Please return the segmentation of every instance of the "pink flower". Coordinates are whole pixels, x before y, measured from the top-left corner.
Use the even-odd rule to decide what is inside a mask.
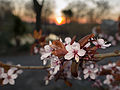
[[[10,68],[7,73],[3,73],[2,75],[3,79],[4,79],[2,83],[4,84],[2,85],[5,85],[9,83],[9,84],[14,85],[15,83],[14,79],[16,79],[18,75],[15,73],[13,72],[15,72],[17,68]]]
[[[75,42],[71,45],[67,45],[66,48],[66,50],[69,52],[63,57],[68,60],[69,60],[75,57],[76,62],[80,61],[79,60],[79,55],[81,57],[85,55],[86,51],[82,49],[80,49],[80,44]]]
[[[107,47],[111,46],[111,44],[105,44],[107,43],[103,40],[105,39],[97,39],[97,41],[93,41],[93,44],[97,46],[100,46],[100,48],[105,49]]]
[[[42,56],[41,54],[41,60],[43,60],[43,65],[46,65],[49,55],[50,57],[52,53],[52,47],[51,49],[50,45],[46,45],[44,48],[44,52],[41,48],[42,52],[41,51]]]
[[[104,80],[104,84],[110,85],[112,81],[113,83],[114,79],[112,75],[107,75],[106,78],[106,80]]]
[[[37,47],[34,47],[34,52],[36,55],[39,51]]]
[[[103,68],[106,69],[111,69],[115,67],[116,67],[116,63],[109,63],[108,65],[104,65]]]
[[[61,63],[58,57],[56,56],[52,56],[53,58],[51,60],[51,67],[52,71],[51,69],[50,74],[54,75],[59,71],[60,67],[60,63]]]
[[[83,74],[84,72],[84,79],[88,78],[89,76],[91,79],[95,79],[96,77],[96,73],[98,72],[98,68],[95,68],[93,64],[91,64],[91,65],[84,69]]]

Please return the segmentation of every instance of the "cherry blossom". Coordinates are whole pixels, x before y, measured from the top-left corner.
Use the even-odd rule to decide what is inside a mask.
[[[107,47],[111,46],[111,44],[105,44],[107,43],[103,40],[105,39],[97,39],[97,41],[93,41],[93,44],[97,46],[100,46],[100,48],[105,49]]]
[[[111,83],[112,81],[113,83],[114,79],[112,75],[107,75],[105,81],[104,79],[104,84],[110,85]]]
[[[53,58],[51,60],[51,69],[52,67],[53,71],[51,71],[51,74],[55,75],[57,72],[58,70],[59,72],[60,67],[60,63],[61,63],[58,57],[57,56],[53,56]]]
[[[34,47],[34,52],[36,55],[39,51],[37,47]]]
[[[42,53],[41,58],[42,61],[43,59],[43,64],[46,65],[49,55],[50,57],[52,53],[52,47],[51,49],[50,45],[46,45],[44,48],[44,53],[42,50],[41,55]]]
[[[116,67],[116,63],[109,63],[108,65],[104,65],[103,68],[106,69],[113,69],[111,68]]]
[[[4,84],[2,85],[5,85],[9,83],[9,84],[14,85],[15,83],[14,79],[15,79],[19,76],[15,73],[13,72],[15,72],[17,68],[10,68],[7,73],[2,74],[3,79],[4,79],[2,83]]]
[[[51,55],[51,50],[52,52],[51,48],[52,49],[49,45],[46,45],[44,48],[45,52],[42,54],[41,59],[42,60],[46,58]]]
[[[95,79],[96,77],[96,73],[98,72],[98,68],[95,68],[93,64],[89,65],[91,66],[87,66],[87,68],[85,68],[83,72],[84,74],[84,79],[88,78],[89,76],[91,79]]]
[[[86,51],[84,49],[80,49],[80,44],[76,42],[75,41],[72,45],[68,45],[67,44],[66,49],[68,52],[64,57],[65,59],[69,60],[75,57],[76,62],[80,61],[79,60],[79,55],[81,57],[85,55]]]

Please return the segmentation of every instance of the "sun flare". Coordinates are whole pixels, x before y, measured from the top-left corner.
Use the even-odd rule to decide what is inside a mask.
[[[64,18],[62,17],[56,17],[56,24],[59,25],[64,24]]]

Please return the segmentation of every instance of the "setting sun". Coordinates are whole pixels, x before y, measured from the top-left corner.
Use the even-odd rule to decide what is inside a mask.
[[[65,23],[65,19],[62,17],[56,17],[56,24],[59,25],[64,24]]]

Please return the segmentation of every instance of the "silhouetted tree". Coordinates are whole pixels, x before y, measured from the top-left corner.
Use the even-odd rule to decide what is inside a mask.
[[[87,4],[84,2],[76,0],[75,0],[71,2],[70,2],[65,9],[66,10],[71,10],[72,12],[72,16],[73,20],[78,21],[78,19],[85,16],[86,14]],[[65,13],[66,13],[66,12],[65,11]]]
[[[68,22],[68,20],[72,21],[71,20],[73,16],[73,13],[71,9],[67,9],[69,10],[63,10],[62,12],[66,18],[66,22]]]
[[[41,19],[42,9],[44,4],[44,0],[42,0],[42,3],[40,5],[37,0],[33,0],[34,6],[34,10],[36,14],[36,29],[38,32],[41,28]]]

